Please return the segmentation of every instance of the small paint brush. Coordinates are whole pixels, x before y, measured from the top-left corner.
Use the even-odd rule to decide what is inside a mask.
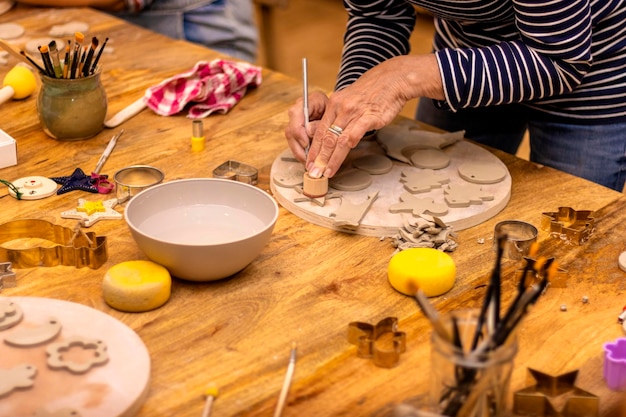
[[[70,65],[70,49],[71,51],[70,41],[66,46],[64,59],[63,64],[63,68],[62,77],[64,78],[68,78]]]
[[[46,74],[46,70],[39,65],[22,50],[20,51],[20,55],[27,59],[30,64],[31,64],[36,68],[43,74]]]
[[[38,48],[41,55],[43,64],[46,71],[46,75],[54,78],[55,76],[54,68],[52,62],[50,58],[49,49],[47,45],[43,45]]]
[[[60,62],[59,55],[59,50],[58,52],[56,41],[52,40],[48,45],[54,71],[55,77],[58,78],[62,78],[63,72]]]
[[[292,345],[289,362],[282,387],[274,414],[274,417],[280,417],[283,411],[288,393],[293,377],[295,369],[296,357],[296,343],[293,341]]]
[[[94,73],[97,69],[97,66],[101,57],[103,51],[109,39],[108,37],[107,37],[100,48],[95,59],[91,68],[90,73]]]
[[[75,35],[74,50],[73,48],[72,61],[70,71],[70,78],[75,78],[79,63],[80,59],[80,55],[82,47],[82,43],[84,39],[84,35],[80,32],[76,32]]]
[[[110,155],[116,145],[118,138],[124,133],[124,129],[121,129],[119,133],[114,136],[109,142],[103,153],[100,158],[93,172],[95,174],[99,174],[102,167]]]
[[[99,41],[96,37],[92,37],[92,42],[84,62],[83,69],[82,73],[84,77],[88,76],[90,73],[91,65],[96,48],[97,49]]]
[[[452,338],[449,331],[445,327],[438,313],[429,301],[422,289],[413,281],[408,281],[408,291],[413,294],[415,294],[415,299],[417,303],[424,315],[430,322],[434,330],[442,339],[450,342]]]

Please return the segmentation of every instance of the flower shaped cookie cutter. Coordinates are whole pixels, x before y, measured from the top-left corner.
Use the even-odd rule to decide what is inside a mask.
[[[603,346],[605,357],[604,356],[603,376],[610,389],[618,391],[626,389],[626,338],[619,338],[612,342],[606,342]]]

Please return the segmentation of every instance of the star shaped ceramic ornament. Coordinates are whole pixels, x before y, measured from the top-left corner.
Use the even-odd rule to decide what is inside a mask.
[[[71,191],[80,190],[95,193],[100,193],[104,194],[108,193],[113,189],[113,185],[108,180],[108,176],[96,174],[86,175],[82,169],[76,168],[70,176],[55,177],[49,178],[57,183],[62,185],[57,192],[57,196]]]
[[[89,227],[100,220],[117,220],[122,218],[122,214],[113,209],[118,203],[117,197],[109,200],[93,202],[82,199],[78,200],[79,204],[76,209],[65,211],[61,213],[61,218],[75,219],[80,220],[85,227]]]

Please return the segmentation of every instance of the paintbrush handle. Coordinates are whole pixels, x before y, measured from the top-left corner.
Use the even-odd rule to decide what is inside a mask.
[[[21,55],[18,49],[14,48],[13,46],[6,42],[1,39],[0,40],[0,47],[16,58],[28,64],[28,65],[32,65],[25,56]]]

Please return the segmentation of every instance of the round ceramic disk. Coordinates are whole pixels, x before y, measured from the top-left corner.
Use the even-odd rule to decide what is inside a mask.
[[[61,57],[65,55],[60,52],[65,50],[65,43],[62,39],[42,38],[36,38],[38,39],[33,39],[29,41],[25,44],[25,48],[26,52],[32,55],[38,56],[39,52],[38,48],[43,45],[47,45],[53,40],[55,40],[57,49],[59,52]]]
[[[0,25],[0,38],[5,39],[12,39],[20,37],[24,34],[25,30],[23,26],[15,23],[5,23]]]
[[[46,177],[38,176],[27,177],[21,178],[12,182],[22,194],[21,199],[26,200],[30,200],[43,199],[56,193],[57,189],[57,184],[52,180]],[[13,190],[9,188],[9,193],[16,198],[16,194]]]
[[[429,169],[442,169],[447,167],[450,163],[450,157],[440,149],[432,148],[425,148],[423,149],[419,149],[412,152],[409,158],[412,164],[418,168]]]
[[[619,265],[620,269],[621,269],[626,272],[626,252],[622,252],[619,257],[618,260]]]
[[[355,191],[362,190],[368,187],[372,184],[371,176],[367,172],[357,169],[350,169],[339,173],[330,179],[329,180],[329,185],[333,188],[343,191]]]
[[[363,170],[370,174],[375,175],[380,175],[385,174],[391,171],[393,167],[393,162],[387,157],[383,155],[375,154],[370,154],[355,159],[352,163],[354,167]]]
[[[49,35],[53,37],[74,36],[76,32],[82,32],[83,34],[89,30],[89,26],[87,23],[78,21],[73,21],[60,25],[54,25],[50,30]]]
[[[464,179],[469,182],[480,184],[493,184],[502,181],[506,176],[507,172],[505,168],[499,164],[486,162],[469,162],[462,165],[458,168],[459,175]]]

